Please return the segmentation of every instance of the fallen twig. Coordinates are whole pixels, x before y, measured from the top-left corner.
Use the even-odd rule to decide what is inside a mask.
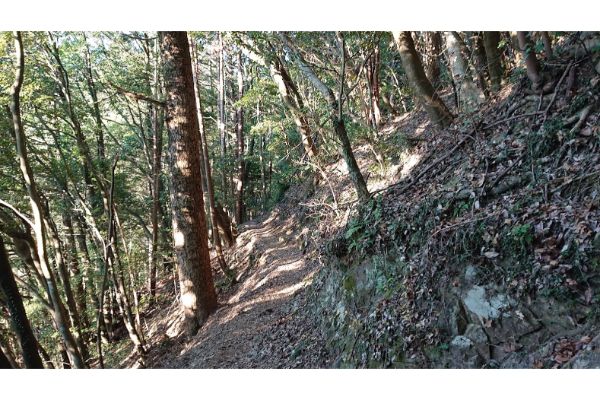
[[[482,128],[484,130],[490,129],[490,128],[509,121],[521,118],[530,117],[539,115],[544,113],[540,111],[535,111],[537,112],[522,114],[506,118],[503,119],[495,122]]]
[[[469,139],[474,140],[474,139],[471,135],[467,135],[462,139],[451,149],[443,156],[436,160],[432,163],[420,173],[401,189],[401,193],[407,190],[411,187],[423,176],[430,170],[449,157],[456,150],[460,147]],[[394,184],[388,186],[384,188],[371,192],[371,197],[376,194],[382,192],[387,191],[403,183],[403,180]]]
[[[592,109],[592,105],[588,105],[579,112],[579,118],[574,126],[570,131],[571,135],[579,131],[587,119]]]

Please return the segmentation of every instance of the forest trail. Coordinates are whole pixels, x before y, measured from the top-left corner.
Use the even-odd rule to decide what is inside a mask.
[[[150,364],[156,368],[272,368],[292,366],[294,361],[284,351],[279,358],[272,352],[287,349],[294,350],[296,343],[288,343],[301,335],[285,332],[290,328],[286,322],[290,320],[302,299],[303,289],[309,284],[316,269],[314,264],[307,259],[302,249],[302,238],[307,228],[300,230],[300,224],[294,224],[294,217],[285,218],[275,211],[261,219],[247,223],[230,254],[235,254],[235,259],[230,261],[237,269],[239,282],[227,291],[220,294],[219,308],[200,329],[196,336],[187,342],[179,337],[180,352],[172,349],[165,353],[163,346],[170,346],[174,344],[172,339],[160,344],[150,354]],[[169,326],[163,321],[152,329],[159,333],[164,329],[169,330]],[[310,333],[310,327],[304,326],[300,329]],[[319,341],[312,342],[312,346],[319,346]],[[160,336],[165,340],[164,333]],[[325,350],[315,349],[320,352]]]

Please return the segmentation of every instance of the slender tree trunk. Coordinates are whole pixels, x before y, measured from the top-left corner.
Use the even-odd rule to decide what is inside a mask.
[[[242,106],[240,105],[236,111],[236,132],[237,144],[236,148],[237,168],[237,175],[234,180],[236,187],[236,202],[235,213],[236,224],[239,225],[244,222],[244,179],[245,175],[244,146],[244,111]],[[238,52],[237,56],[238,76],[237,80],[238,86],[238,101],[242,99],[244,94],[244,81],[242,57],[241,52]]]
[[[349,172],[350,177],[360,202],[365,202],[369,197],[369,193],[366,183],[354,156],[345,126],[342,113],[341,96],[341,90],[339,99],[336,98],[332,90],[321,81],[312,69],[304,60],[300,54],[295,50],[291,41],[286,34],[278,34],[288,52],[295,60],[302,73],[309,81],[325,98],[329,105],[330,118],[336,135],[341,144],[341,153]],[[345,64],[345,57],[344,40],[340,32],[340,45],[341,49],[340,53],[342,57],[341,73],[342,79],[340,84],[340,88],[344,88]]]
[[[226,126],[225,101],[225,77],[224,54],[224,46],[222,33],[218,31],[219,51],[218,84],[218,118],[217,123],[218,125],[221,151],[222,169],[222,193],[227,193],[227,185],[226,162],[227,149]]]
[[[46,228],[54,249],[54,255],[55,261],[66,299],[67,309],[71,322],[71,326],[75,328],[75,338],[80,352],[85,362],[89,357],[89,353],[82,334],[82,325],[71,285],[69,273],[67,269],[62,243],[58,235],[58,232],[53,220],[51,219],[48,208],[44,213]]]
[[[457,32],[445,32],[445,36],[449,61],[454,81],[457,83],[459,95],[459,108],[468,111],[472,111],[476,106],[484,101],[483,91],[478,88],[474,83],[471,71],[469,67],[468,60],[462,50],[461,41],[462,41]]]
[[[193,65],[192,69],[194,84],[195,103],[197,110],[197,118],[199,127],[201,152],[202,158],[202,174],[206,184],[209,206],[209,214],[211,218],[213,238],[213,244],[215,248],[218,264],[223,272],[232,282],[236,282],[235,273],[229,269],[224,257],[221,240],[220,236],[215,203],[214,190],[211,169],[208,147],[204,125],[202,102],[201,102],[199,90],[199,76],[197,56],[195,52],[195,48],[191,44]]]
[[[554,58],[553,57],[552,42],[550,37],[547,31],[542,31],[541,34],[542,39],[544,46],[545,58],[548,59]]]
[[[312,132],[304,108],[304,102],[300,94],[296,85],[291,78],[282,61],[273,50],[270,54],[260,55],[246,43],[246,50],[248,50],[248,56],[254,61],[268,68],[271,76],[278,88],[279,94],[284,104],[290,113],[301,136],[304,149],[306,153],[311,160],[315,161],[318,154],[318,150],[312,138]]]
[[[543,81],[540,70],[540,66],[536,56],[535,49],[530,37],[529,32],[519,31],[518,30],[517,35],[519,46],[524,58],[528,77],[532,83],[532,88],[536,90],[540,89],[543,83]]]
[[[483,92],[486,99],[489,97],[488,76],[489,78],[487,67],[487,60],[482,38],[482,34],[479,32],[467,32],[472,51],[472,62],[478,81],[478,86]]]
[[[217,300],[211,269],[203,201],[201,178],[197,172],[201,170],[199,154],[200,150],[198,121],[195,100],[193,76],[187,36],[186,32],[159,32],[163,57],[167,95],[167,124],[169,135],[169,163],[172,185],[171,201],[172,207],[173,235],[181,297],[181,302],[184,312],[186,330],[189,336],[194,335],[207,318],[217,308]]]
[[[24,65],[24,56],[20,31],[16,35],[15,45],[17,56],[17,69],[15,81],[11,89],[11,111],[21,171],[25,182],[30,201],[33,217],[33,228],[38,256],[42,272],[47,284],[54,311],[53,316],[66,347],[73,366],[77,368],[86,368],[69,328],[69,323],[63,312],[64,308],[56,286],[56,282],[49,265],[46,244],[46,236],[42,204],[37,188],[31,167],[29,163],[25,136],[21,120],[20,101],[20,92],[23,81]]]
[[[427,78],[418,54],[416,51],[410,31],[393,32],[393,33],[407,77],[414,91],[417,102],[421,104],[427,112],[432,122],[441,128],[449,126],[453,118],[446,106],[434,90],[430,82]]]
[[[425,71],[426,75],[434,89],[438,87],[440,76],[440,58],[442,54],[442,40],[440,32],[436,31],[431,32],[427,32],[425,37],[426,45],[426,54]]]
[[[500,32],[496,31],[487,31],[483,33],[483,39],[488,67],[492,92],[499,92],[502,83],[503,71],[501,53],[498,48],[500,41]]]
[[[89,327],[89,321],[87,317],[87,310],[86,297],[84,285],[84,277],[82,272],[80,266],[75,237],[71,216],[65,213],[63,216],[63,224],[65,225],[69,251],[68,264],[70,273],[75,282],[75,294],[74,294],[77,310],[78,308],[82,328],[86,328]],[[86,335],[83,335],[85,341]]]
[[[160,180],[162,168],[162,125],[160,122],[158,106],[152,105],[152,130],[153,134],[152,145],[152,200],[151,221],[152,229],[150,255],[149,287],[150,301],[154,301],[156,290],[156,285],[159,243],[160,237],[159,233],[160,199]],[[159,93],[158,76],[159,67],[157,59],[155,69],[155,95]]]
[[[22,351],[24,361],[26,368],[43,368],[43,364],[37,349],[37,342],[26,314],[24,306],[11,268],[1,235],[0,236],[0,291],[4,295],[14,329]]]

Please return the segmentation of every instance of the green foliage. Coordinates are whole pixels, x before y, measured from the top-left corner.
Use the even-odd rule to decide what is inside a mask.
[[[348,243],[348,251],[358,254],[363,254],[372,250],[376,234],[377,234],[382,217],[382,202],[381,197],[376,197],[369,200],[357,217],[351,219],[348,223],[344,236]]]

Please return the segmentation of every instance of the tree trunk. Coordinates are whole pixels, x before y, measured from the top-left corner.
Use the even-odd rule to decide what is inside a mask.
[[[547,31],[542,31],[541,34],[542,39],[544,46],[545,57],[547,60],[553,58],[552,42],[550,37]]]
[[[213,242],[218,262],[220,267],[223,272],[232,282],[236,281],[234,272],[230,270],[225,260],[222,249],[221,239],[218,226],[213,184],[208,147],[204,125],[202,104],[199,91],[199,76],[197,57],[192,45],[193,65],[192,69],[194,84],[195,102],[197,110],[197,118],[199,127],[201,152],[203,165],[202,166],[202,176],[204,176],[205,184],[207,190],[209,206],[209,212],[213,229]]]
[[[154,301],[156,290],[157,269],[160,234],[159,218],[160,214],[160,191],[161,185],[160,180],[162,169],[162,147],[163,143],[162,132],[162,125],[160,122],[158,105],[152,105],[152,131],[153,135],[152,140],[152,198],[151,221],[152,230],[151,233],[151,244],[149,258],[150,263],[149,278],[149,287],[150,301]],[[159,67],[157,59],[154,74],[154,97],[160,92],[158,76]]]
[[[474,83],[471,71],[469,67],[468,60],[462,50],[461,40],[457,32],[445,32],[445,36],[449,62],[453,77],[458,87],[459,109],[467,111],[471,111],[485,99],[482,91]]]
[[[184,312],[186,330],[189,336],[194,335],[207,318],[217,308],[217,300],[211,269],[203,201],[201,178],[198,173],[201,169],[199,155],[200,149],[198,120],[194,92],[194,86],[187,34],[183,32],[159,32],[164,63],[165,85],[167,92],[167,124],[169,135],[169,163],[172,185],[171,197],[174,245],[181,297],[181,302]]]
[[[535,49],[528,32],[518,31],[517,36],[519,46],[524,58],[528,77],[532,83],[532,88],[536,90],[540,89],[543,83],[543,81],[540,70],[540,66],[536,56]]]
[[[54,257],[60,279],[66,299],[68,313],[71,321],[71,326],[76,330],[75,338],[80,352],[85,362],[89,357],[89,353],[83,337],[80,317],[71,285],[69,273],[67,269],[62,243],[58,235],[58,232],[53,220],[51,219],[48,208],[44,212],[44,218],[48,234],[54,249]]]
[[[357,194],[359,202],[365,202],[369,197],[369,193],[366,183],[357,163],[352,150],[350,141],[347,135],[342,113],[341,100],[341,92],[340,98],[336,98],[332,90],[321,81],[312,69],[304,60],[300,53],[295,50],[291,41],[286,34],[279,34],[284,46],[288,52],[295,60],[300,70],[312,85],[324,96],[328,103],[329,107],[330,118],[336,135],[341,143],[341,153],[349,172],[350,177]],[[340,88],[343,88],[343,81],[345,74],[345,53],[343,36],[340,35],[341,49],[340,53],[342,58],[341,73],[342,78]]]
[[[22,351],[24,361],[26,368],[43,368],[43,364],[37,349],[37,342],[26,314],[24,306],[11,268],[1,235],[0,236],[0,290],[4,295],[14,329]]]
[[[236,200],[235,213],[236,224],[239,225],[244,222],[244,180],[245,176],[244,145],[244,111],[242,106],[240,105],[236,111],[236,134],[237,144],[236,148],[237,170],[237,175],[234,180],[236,192],[235,195]],[[238,78],[237,76],[238,92],[238,101],[242,100],[244,93],[244,81],[242,57],[241,52],[238,52],[237,56]]]
[[[65,225],[69,249],[70,253],[68,259],[69,272],[75,281],[75,300],[81,322],[82,328],[85,329],[89,326],[89,321],[87,317],[87,312],[86,295],[84,285],[84,275],[81,270],[80,266],[72,220],[70,215],[65,213],[63,216],[63,224]],[[84,340],[87,335],[83,334]]]
[[[499,92],[502,83],[503,71],[501,53],[498,48],[500,41],[500,32],[496,31],[485,31],[483,34],[483,40],[486,56],[492,92]]]
[[[442,40],[440,32],[435,31],[431,32],[427,32],[425,37],[426,41],[426,54],[425,71],[426,75],[434,89],[438,87],[440,76],[440,61],[442,50]]]
[[[433,123],[441,128],[449,126],[453,118],[446,106],[434,90],[430,82],[427,78],[418,54],[416,51],[410,31],[393,32],[405,72],[412,87],[417,101],[424,107]]]
[[[271,76],[278,88],[279,95],[287,109],[288,109],[301,136],[304,149],[306,153],[311,160],[315,161],[318,154],[318,150],[314,143],[310,126],[304,108],[304,103],[296,85],[291,78],[282,61],[274,52],[263,56],[259,55],[257,51],[250,49],[248,44],[246,44],[246,50],[248,50],[248,56],[254,61],[268,68]]]
[[[217,123],[218,125],[221,151],[222,169],[222,193],[227,193],[227,185],[226,162],[227,148],[225,103],[225,77],[224,54],[224,46],[222,33],[218,31],[219,51],[218,84],[218,118]]]
[[[11,102],[10,106],[16,139],[16,145],[20,163],[20,167],[30,200],[33,217],[33,228],[37,253],[41,269],[48,288],[53,308],[53,317],[67,350],[72,364],[77,368],[86,368],[70,329],[68,320],[64,314],[64,307],[56,286],[56,282],[49,265],[46,244],[46,235],[44,223],[44,218],[41,199],[39,195],[31,167],[29,163],[25,136],[21,120],[20,101],[20,91],[23,83],[24,63],[24,56],[22,45],[21,35],[18,31],[16,35],[15,45],[17,57],[17,69],[15,81],[11,89]]]
[[[483,92],[486,99],[489,97],[488,76],[489,78],[487,67],[487,60],[481,32],[466,32],[469,36],[469,40],[472,51],[472,58],[473,64],[478,81],[478,86]]]

